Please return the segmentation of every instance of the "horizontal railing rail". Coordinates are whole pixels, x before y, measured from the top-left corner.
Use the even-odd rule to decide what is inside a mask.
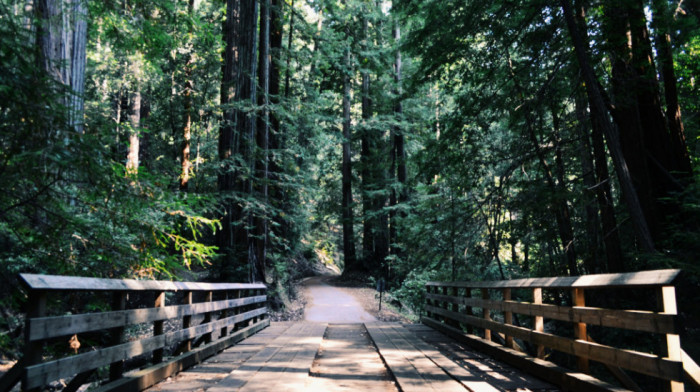
[[[261,284],[179,282],[90,278],[46,275],[20,274],[20,281],[28,292],[24,355],[17,365],[0,380],[0,391],[9,390],[21,380],[23,391],[39,391],[54,381],[70,379],[63,391],[77,390],[83,383],[98,380],[102,385],[99,390],[139,390],[144,389],[167,377],[208,357],[268,326],[266,286]],[[70,302],[75,296],[108,298],[109,306],[105,310],[104,302],[92,309],[52,315],[51,306]],[[146,361],[153,363],[144,369],[127,373],[130,361],[142,364]],[[139,299],[129,301],[130,294]]]
[[[547,349],[570,355],[576,358],[577,366],[584,376],[567,382],[569,387],[584,379],[593,382],[586,374],[590,372],[589,361],[596,361],[608,367],[626,389],[640,389],[620,368],[658,378],[673,391],[683,391],[684,366],[679,336],[674,282],[680,270],[659,270],[632,273],[591,275],[578,277],[562,277],[473,282],[429,282],[426,286],[426,303],[423,323],[492,352],[500,352],[505,357],[511,354],[515,361],[522,365],[526,362],[521,353],[516,353],[519,343],[532,346],[533,361],[527,363],[541,363]],[[603,292],[608,289],[627,290],[652,290],[657,297],[655,310],[619,309],[586,306],[586,293],[594,290]],[[588,333],[589,326],[627,330],[656,334],[661,342],[656,353],[637,351],[593,342]],[[561,326],[545,330],[545,319],[571,323],[571,328],[568,333]],[[553,301],[563,302],[562,291],[570,291],[570,306],[546,303],[543,289]],[[554,381],[564,380],[558,375],[547,375],[549,369],[540,374]],[[580,383],[580,390],[592,390],[590,384]],[[521,323],[514,323],[514,314],[517,319]],[[607,297],[605,302],[615,302]],[[574,373],[564,371],[569,377]],[[517,291],[519,299],[513,298]]]

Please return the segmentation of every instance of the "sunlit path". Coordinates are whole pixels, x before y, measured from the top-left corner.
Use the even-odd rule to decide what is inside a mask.
[[[305,320],[317,322],[342,323],[359,323],[376,321],[375,317],[365,311],[357,300],[352,296],[335,287],[325,284],[318,276],[305,281],[306,290],[306,294],[309,301],[305,310]]]

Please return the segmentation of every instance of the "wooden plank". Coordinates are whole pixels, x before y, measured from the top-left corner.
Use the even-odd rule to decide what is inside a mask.
[[[112,309],[115,311],[121,311],[125,310],[126,306],[127,294],[123,292],[114,292],[112,300]],[[122,376],[124,369],[124,360],[119,360],[110,364],[109,375],[109,380],[114,381]],[[124,326],[119,326],[114,328],[109,332],[110,336],[110,345],[114,346],[123,343]],[[83,331],[75,331],[74,334],[76,334]],[[31,330],[30,335],[31,337]]]
[[[164,334],[164,320],[158,320],[153,322],[153,332],[154,336],[158,336]],[[165,306],[165,292],[156,292],[155,297],[154,304],[154,308],[160,308]],[[163,359],[164,350],[162,347],[154,350],[152,356],[152,362],[155,364],[161,363]]]
[[[493,310],[516,313],[531,316],[540,316],[545,318],[591,325],[625,329],[664,334],[676,331],[677,315],[660,312],[608,309],[578,306],[571,307],[523,302],[506,302],[494,300],[487,300],[476,298],[445,296],[437,294],[426,294],[426,299],[441,301],[477,307],[487,307]]]
[[[682,358],[684,371],[686,378],[693,386],[696,390],[700,391],[700,367],[685,351],[681,349]]]
[[[381,356],[396,379],[402,391],[406,392],[431,390],[436,391],[465,391],[464,386],[455,380],[414,346],[416,339],[411,340],[394,329],[391,323],[366,323],[365,325]]]
[[[20,282],[30,290],[68,290],[91,291],[202,291],[212,291],[246,289],[266,289],[265,285],[261,283],[244,284],[240,283],[215,283],[160,281],[124,279],[110,279],[68,276],[29,274],[20,274]]]
[[[27,307],[26,319],[25,340],[25,344],[23,356],[25,366],[40,364],[43,359],[43,345],[37,342],[31,342],[28,337],[28,331],[33,322],[33,319],[45,316],[46,310],[47,295],[46,291],[37,290],[29,292]],[[22,381],[22,391],[31,391],[37,386],[32,386],[25,372]]]
[[[532,278],[511,280],[493,281],[459,282],[428,282],[426,286],[449,287],[486,288],[559,288],[563,289],[578,288],[610,288],[644,286],[655,286],[670,285],[676,278],[681,271],[677,269],[665,269],[663,270],[644,271],[628,273],[606,274],[587,275],[575,277],[560,277]]]
[[[203,361],[208,358],[235,344],[269,326],[269,320],[265,319],[257,323],[233,333],[222,339],[217,340],[208,345],[198,348],[174,358],[168,361],[128,375],[119,380],[105,385],[90,392],[128,392],[139,391],[151,387],[162,380]]]
[[[161,320],[182,318],[207,312],[213,312],[258,303],[264,303],[267,299],[266,295],[186,305],[175,305],[158,308],[149,308],[62,316],[33,318],[29,330],[29,341],[35,341],[93,331],[108,329],[142,323],[147,323]]]
[[[267,364],[288,364],[287,358],[304,346],[304,340],[310,335],[317,337],[309,339],[311,346],[316,346],[306,368],[306,375],[323,336],[327,323],[294,323],[283,335],[276,338],[264,349],[252,357],[228,376],[206,391],[209,392],[224,392],[246,387],[254,389],[260,386],[251,380],[260,373],[264,373],[260,377],[271,376],[276,378],[276,382],[284,384],[287,378],[279,371],[284,370]],[[287,390],[286,385],[285,388],[276,388]],[[267,371],[263,370],[267,367]]]
[[[311,367],[321,344],[327,324],[323,323],[305,323],[307,325],[302,334],[297,335],[293,341],[285,346],[274,356],[241,388],[239,392],[270,391],[276,391],[280,390],[304,392]]]
[[[578,341],[521,327],[505,325],[494,321],[485,320],[477,317],[463,315],[442,309],[426,306],[434,314],[452,318],[466,324],[471,324],[480,328],[488,329],[499,332],[559,351],[572,355],[583,357],[600,362],[609,364],[667,380],[682,380],[683,373],[681,362],[659,357],[655,355],[628,350],[624,350],[584,341]]]
[[[536,332],[543,333],[544,331],[544,320],[542,315],[538,315],[533,317],[533,328]],[[541,288],[533,288],[533,303],[537,305],[541,305],[543,301],[542,290]],[[536,357],[539,359],[545,359],[544,351],[545,345],[536,345]]]
[[[628,390],[607,383],[585,374],[574,372],[544,360],[531,357],[525,354],[483,339],[477,336],[466,334],[461,331],[429,318],[423,318],[422,322],[426,325],[451,337],[483,353],[491,356],[547,381],[559,386],[564,390],[586,392],[629,392]]]
[[[671,360],[682,362],[682,351],[680,343],[680,338],[676,331],[671,333],[665,334],[665,340],[662,344],[662,348],[659,354]],[[668,314],[677,314],[677,307],[676,302],[675,287],[671,286],[663,286],[658,289],[657,299],[659,303],[660,310]],[[683,377],[679,379],[671,379],[668,384],[669,392],[684,392]]]
[[[124,360],[138,355],[145,354],[174,343],[210,332],[217,328],[221,328],[224,324],[232,325],[243,320],[249,319],[267,312],[265,307],[254,310],[210,323],[144,339],[56,360],[33,366],[27,367],[26,376],[29,388],[45,385],[54,380],[106,365],[119,360]]]
[[[498,392],[498,389],[490,385],[482,379],[463,367],[457,364],[451,359],[444,355],[437,349],[418,337],[413,333],[402,326],[398,324],[389,324],[393,329],[406,340],[411,342],[415,348],[421,352],[439,367],[446,373],[466,387],[469,391],[482,392]]]

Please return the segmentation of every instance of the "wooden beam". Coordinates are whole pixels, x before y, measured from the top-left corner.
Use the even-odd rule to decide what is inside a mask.
[[[88,291],[210,291],[245,289],[266,289],[265,285],[261,283],[244,284],[240,283],[219,283],[185,282],[121,279],[92,278],[54,275],[20,274],[20,282],[27,288],[31,290],[55,290]]]
[[[536,332],[543,333],[544,331],[544,323],[542,315],[536,315],[533,319],[533,328]],[[533,289],[533,303],[537,305],[541,305],[543,300],[542,292],[542,288],[537,287]],[[539,359],[544,359],[544,350],[545,346],[540,344],[536,346],[536,357]]]
[[[141,323],[148,323],[161,320],[178,319],[207,312],[213,312],[231,308],[236,308],[247,305],[259,303],[264,303],[268,298],[264,295],[251,297],[200,303],[188,305],[175,305],[156,308],[146,308],[107,312],[50,317],[34,318],[29,328],[29,341],[35,341],[93,331],[97,331]]]
[[[591,307],[572,307],[523,302],[506,302],[494,300],[484,300],[479,298],[444,296],[437,294],[426,294],[426,299],[462,304],[468,307],[487,307],[493,310],[521,314],[529,316],[541,316],[545,318],[583,324],[633,330],[663,334],[676,332],[676,315],[658,312],[631,310],[608,309]]]
[[[425,286],[469,287],[472,288],[534,288],[539,287],[567,289],[576,288],[611,288],[628,287],[669,285],[676,279],[680,272],[678,269],[666,269],[664,270],[645,271],[628,273],[606,274],[587,275],[575,277],[562,277],[532,278],[511,280],[491,281],[459,282],[428,282]]]

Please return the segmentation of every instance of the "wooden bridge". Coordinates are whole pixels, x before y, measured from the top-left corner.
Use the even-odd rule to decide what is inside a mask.
[[[426,313],[420,326],[391,323],[342,324],[269,322],[264,284],[228,284],[100,279],[21,274],[28,296],[24,357],[0,379],[0,391],[10,391],[21,381],[22,391],[39,391],[60,382],[64,391],[76,391],[90,382],[93,391],[254,391],[291,390],[348,391],[545,391],[700,390],[700,370],[680,347],[674,282],[679,270],[663,270],[634,273],[484,282],[430,282],[426,287]],[[633,335],[636,351],[619,345]],[[634,305],[636,309],[623,308],[620,304]]]

